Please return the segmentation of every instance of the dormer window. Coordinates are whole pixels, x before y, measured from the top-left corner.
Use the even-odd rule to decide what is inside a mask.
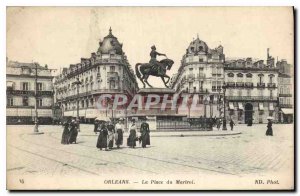
[[[199,51],[203,51],[203,46],[199,46]]]
[[[191,47],[191,51],[194,52],[194,47]]]

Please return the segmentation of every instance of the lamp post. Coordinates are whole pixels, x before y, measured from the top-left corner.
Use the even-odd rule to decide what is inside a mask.
[[[79,78],[78,76],[76,81],[71,84],[76,85],[77,89],[77,120],[76,118],[78,125],[78,132],[80,132],[80,127],[79,112],[79,85],[83,83],[80,81],[79,82]]]
[[[223,113],[224,117],[223,118],[223,126],[222,130],[227,130],[226,123],[226,106],[225,108],[226,104],[226,95],[225,97],[226,93],[226,86],[225,81],[222,87],[223,89],[224,94],[223,97],[224,104],[223,102],[224,106],[223,104],[223,111],[224,109]]]

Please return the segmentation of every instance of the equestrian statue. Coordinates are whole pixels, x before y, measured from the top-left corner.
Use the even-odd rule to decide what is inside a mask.
[[[166,55],[161,53],[157,52],[155,46],[152,46],[151,49],[150,55],[151,59],[150,59],[149,63],[137,63],[135,67],[136,74],[137,76],[143,84],[144,88],[146,88],[146,83],[149,87],[153,88],[154,87],[150,85],[147,80],[150,75],[158,77],[160,77],[167,88],[169,88],[168,83],[170,79],[170,77],[166,74],[166,70],[170,70],[173,64],[174,64],[174,60],[168,59]],[[156,57],[158,56],[165,56],[166,58],[160,61],[157,61]],[[165,78],[167,78],[167,81],[165,81]]]

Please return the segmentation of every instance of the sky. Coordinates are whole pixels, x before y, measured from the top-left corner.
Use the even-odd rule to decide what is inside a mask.
[[[178,71],[182,57],[191,41],[197,37],[206,42],[209,47],[213,49],[220,45],[224,46],[224,52],[226,57],[242,58],[251,57],[265,60],[267,55],[267,48],[270,48],[270,54],[277,59],[285,59],[292,64],[294,59],[293,11],[291,7],[7,7],[7,49],[6,54],[9,59],[22,62],[38,62],[42,65],[47,64],[49,68],[57,69],[57,74],[61,68],[67,67],[71,64],[79,63],[81,58],[88,58],[92,52],[96,52],[99,46],[99,40],[106,36],[111,26],[113,35],[123,44],[123,50],[133,68],[136,63],[149,62],[151,46],[156,45],[157,51],[165,54],[175,62],[172,69],[166,73],[170,76]],[[148,81],[155,83],[157,88],[163,86],[156,77],[150,77]]]

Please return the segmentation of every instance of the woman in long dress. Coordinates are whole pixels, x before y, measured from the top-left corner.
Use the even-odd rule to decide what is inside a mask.
[[[73,121],[69,124],[71,124],[70,135],[69,140],[69,144],[75,143],[76,145],[78,133],[77,127],[78,129],[77,125],[78,126],[77,122],[75,120],[71,120]]]
[[[136,145],[137,138],[136,133],[136,126],[135,121],[133,118],[132,123],[130,126],[130,132],[129,136],[127,140],[128,141],[127,144],[129,147],[134,148]]]
[[[149,124],[145,121],[141,124],[140,133],[141,131],[141,136],[142,148],[146,148],[146,145],[150,145],[150,136],[149,132],[150,134]]]
[[[271,119],[268,119],[268,122],[266,134],[268,136],[273,136],[272,123]]]
[[[103,147],[106,151],[107,149],[107,137],[108,133],[107,128],[105,122],[102,122],[102,124],[99,124],[98,129],[99,134],[96,146],[98,148],[99,148],[101,151]]]
[[[116,133],[115,136],[115,142],[117,146],[117,148],[120,148],[120,145],[124,144],[123,143],[123,125],[121,124],[121,120],[119,120],[117,124],[115,126]]]
[[[61,144],[69,144],[69,123],[67,122],[66,121],[63,125],[64,129],[63,130],[61,142]]]
[[[110,122],[109,123],[107,127],[108,133],[108,148],[111,149],[113,148],[114,138],[115,129],[113,124]]]

